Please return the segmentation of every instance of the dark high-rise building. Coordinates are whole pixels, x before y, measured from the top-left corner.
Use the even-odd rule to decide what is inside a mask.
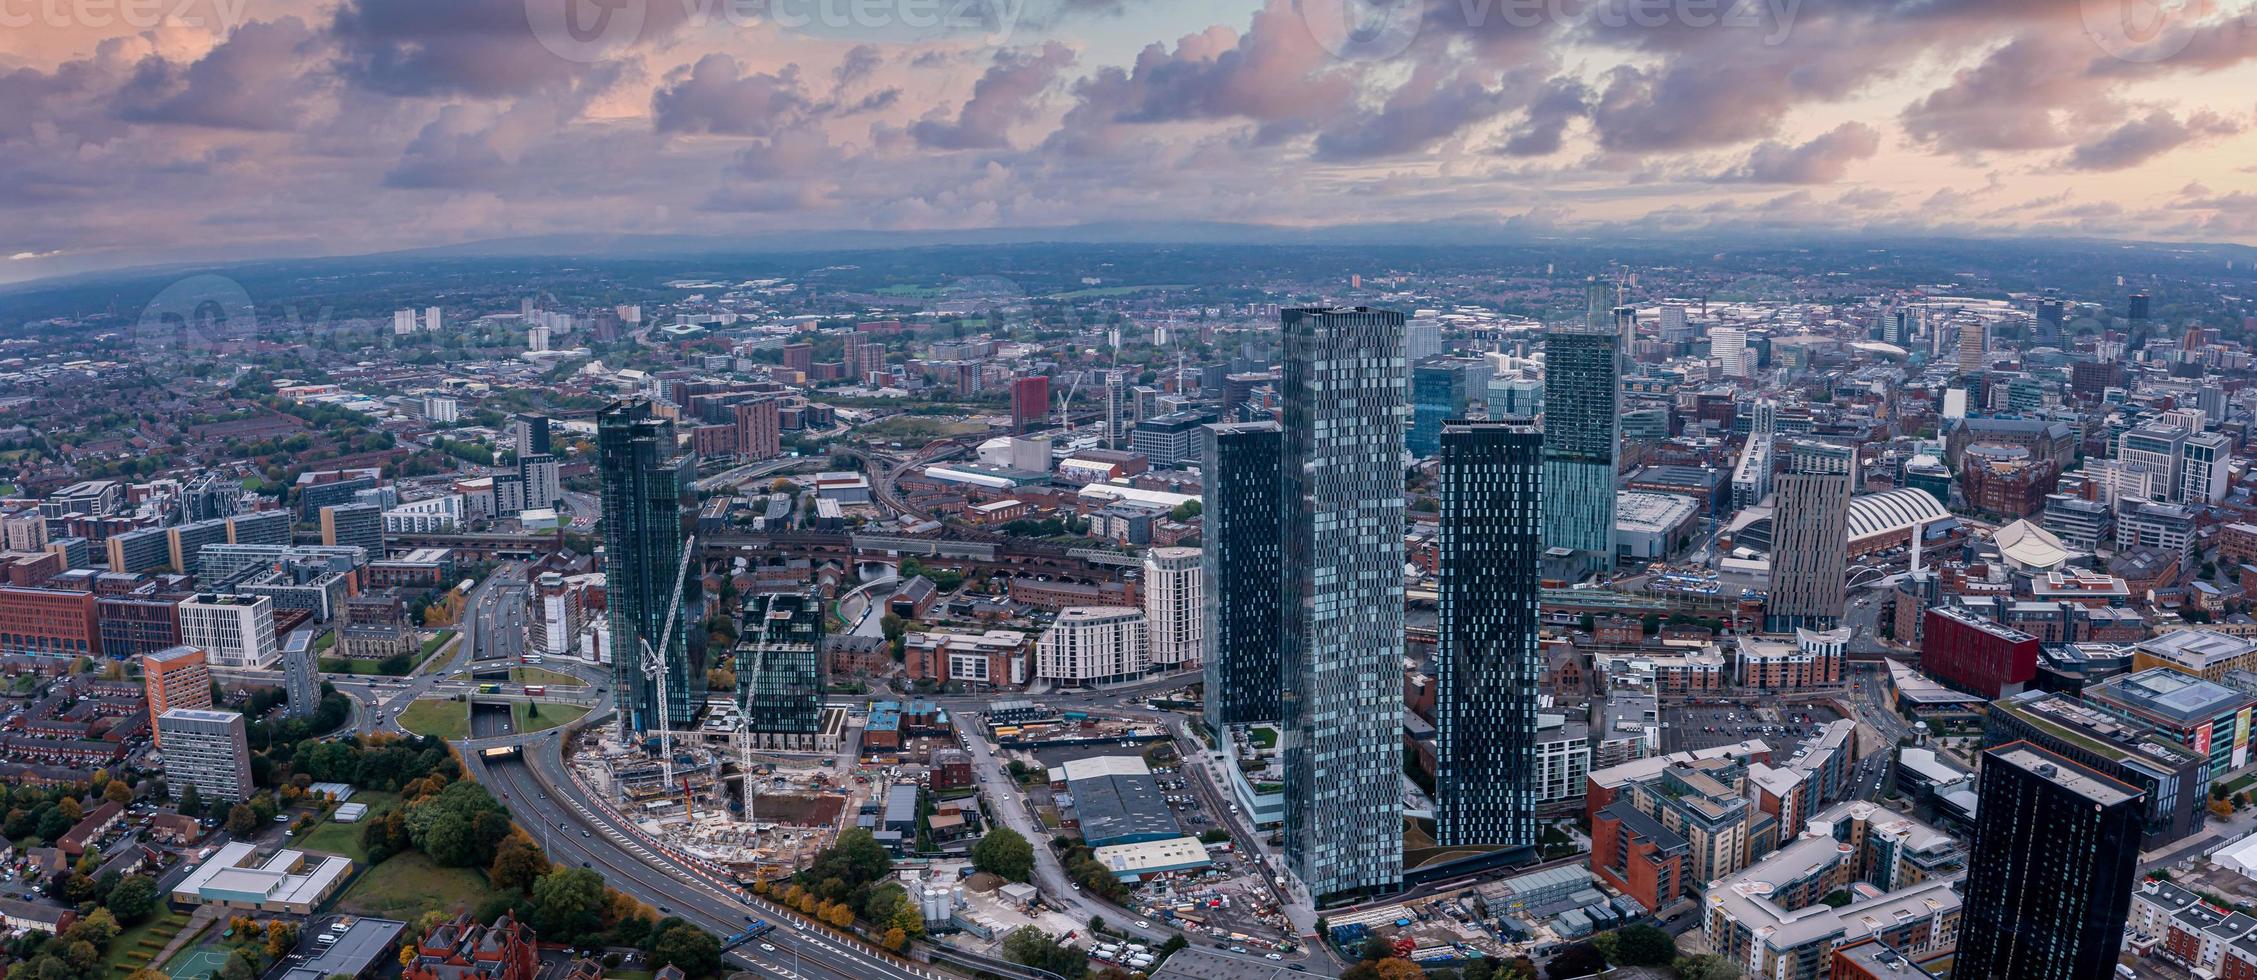
[[[1401,456],[1406,380],[1403,314],[1358,307],[1284,309],[1283,450],[1281,720],[1286,777],[1283,850],[1311,896],[1398,889],[1402,876],[1401,740],[1405,497]]]
[[[1050,394],[1049,377],[1039,375],[1016,379],[1012,385],[1012,405],[1014,429],[1021,432],[1040,427],[1048,418]]]
[[[739,707],[747,714],[754,737],[763,747],[798,749],[793,740],[811,738],[820,731],[823,693],[820,662],[825,608],[818,596],[790,593],[753,596],[744,603],[742,636],[734,655]]]
[[[668,728],[686,728],[693,720],[692,681],[684,637],[695,610],[678,611],[673,630],[662,637],[668,608],[675,594],[685,540],[685,514],[694,514],[694,457],[679,452],[672,422],[652,414],[648,400],[613,402],[598,417],[598,460],[605,541],[606,604],[613,651],[614,690],[622,730],[641,734],[658,727],[662,706]],[[667,688],[661,696],[654,678],[644,676],[644,644],[667,660]]]
[[[534,455],[553,455],[551,429],[551,420],[544,416],[532,414],[517,414],[511,419],[512,437],[512,447],[520,459]]]
[[[1813,442],[1798,442],[1789,447],[1787,472],[1777,478],[1770,592],[1766,607],[1766,630],[1786,633],[1798,628],[1830,630],[1838,626],[1846,608],[1845,566],[1848,535],[1847,520],[1857,461],[1853,448]]]
[[[2150,297],[2144,293],[2135,293],[2130,295],[2127,306],[2127,319],[2139,324],[2150,319]]]
[[[2099,978],[2113,976],[2137,877],[2144,803],[2142,791],[2024,741],[1986,749],[1982,760],[1975,830],[1963,892],[1964,909],[1953,975],[2001,980]]]
[[[1555,572],[1567,578],[1611,568],[1615,560],[1616,474],[1621,422],[1619,413],[1620,337],[1612,326],[1607,287],[1594,281],[1590,287],[1585,322],[1550,330],[1545,341],[1546,362],[1544,440],[1544,540],[1548,549],[1564,549]]]
[[[1201,550],[1206,630],[1211,652],[1203,666],[1206,722],[1218,731],[1230,725],[1278,720],[1280,622],[1282,475],[1280,468],[1281,431],[1277,423],[1242,423],[1205,426]]]
[[[1542,432],[1533,426],[1500,422],[1445,422],[1440,431],[1439,643],[1436,652],[1436,842],[1445,846],[1534,843],[1537,790],[1535,764],[1542,500]]]

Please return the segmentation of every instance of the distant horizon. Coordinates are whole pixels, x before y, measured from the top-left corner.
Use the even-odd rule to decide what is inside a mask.
[[[409,262],[438,258],[578,258],[632,261],[720,256],[880,252],[937,247],[1018,246],[1048,244],[1091,246],[1229,246],[1279,248],[1312,245],[1387,248],[1540,248],[1549,243],[1590,247],[1614,242],[1646,248],[1717,243],[1735,247],[1788,248],[1807,243],[1869,244],[1876,248],[1944,243],[2047,242],[2063,245],[2219,252],[2257,274],[2257,245],[2234,242],[2146,240],[2008,232],[1989,234],[1928,232],[1906,227],[1867,231],[1820,228],[1767,230],[1723,229],[1635,235],[1615,226],[1514,233],[1504,226],[1463,220],[1418,223],[1382,222],[1308,226],[1218,222],[1109,222],[1051,226],[1010,226],[906,232],[842,229],[741,235],[573,232],[482,239],[362,252],[251,255],[214,261],[170,261],[102,267],[13,280],[5,278],[10,269],[0,264],[0,295],[74,283],[98,283],[188,271],[320,262],[359,263]],[[1438,240],[1408,237],[1420,232],[1449,231],[1458,237]]]

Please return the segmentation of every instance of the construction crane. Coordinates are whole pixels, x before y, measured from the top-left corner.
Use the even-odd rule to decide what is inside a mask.
[[[646,636],[637,635],[643,657],[642,671],[655,684],[662,758],[662,785],[672,787],[675,783],[671,737],[669,667],[666,656],[654,652]],[[667,644],[678,616],[689,567],[696,548],[695,534],[686,537],[660,637],[662,644]]]

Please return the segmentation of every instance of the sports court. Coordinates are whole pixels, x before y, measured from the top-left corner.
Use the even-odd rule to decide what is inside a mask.
[[[176,956],[165,972],[174,980],[208,980],[224,966],[229,955],[227,951],[206,947],[197,947]]]

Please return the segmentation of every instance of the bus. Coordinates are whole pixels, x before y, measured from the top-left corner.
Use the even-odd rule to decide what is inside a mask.
[[[477,693],[484,694],[499,694],[502,686],[498,683],[485,683],[479,685],[477,689]]]
[[[520,747],[513,745],[490,747],[482,750],[481,754],[484,759],[490,762],[495,760],[518,757],[520,753]]]
[[[546,685],[525,685],[522,689],[524,696],[535,697],[544,696],[546,692]]]
[[[544,663],[544,655],[533,653],[528,653],[520,655],[520,660],[522,664],[531,665],[539,665]]]

